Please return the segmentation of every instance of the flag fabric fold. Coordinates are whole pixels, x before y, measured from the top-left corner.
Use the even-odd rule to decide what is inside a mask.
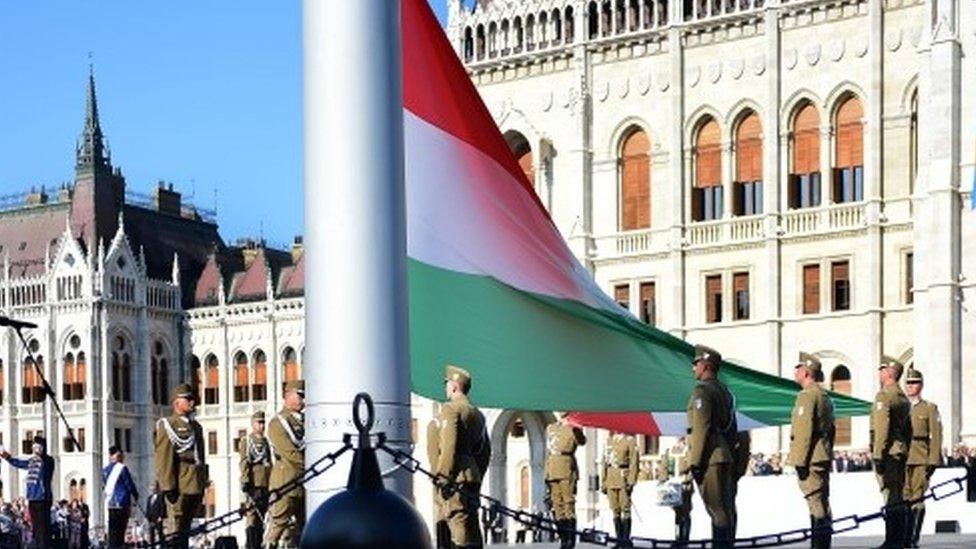
[[[642,323],[603,292],[572,253],[521,170],[425,0],[403,0],[402,17],[403,86],[411,377],[414,392],[430,398],[443,398],[443,368],[446,363],[458,364],[473,373],[472,400],[482,406],[530,410],[575,410],[574,420],[582,424],[657,434],[683,434],[685,404],[695,382],[690,371],[691,344]],[[797,388],[794,382],[727,363],[720,375],[737,397],[740,425],[747,428],[788,423]],[[868,403],[833,394],[838,417],[867,413]]]

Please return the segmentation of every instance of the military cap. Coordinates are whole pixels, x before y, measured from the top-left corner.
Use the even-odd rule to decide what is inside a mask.
[[[797,367],[801,366],[807,369],[815,379],[816,381],[821,382],[824,378],[821,363],[818,358],[811,354],[800,351],[798,360]]]
[[[192,400],[197,400],[196,396],[190,384],[182,383],[170,391],[170,402],[174,401],[180,398],[186,398]]]
[[[463,388],[468,389],[471,387],[471,376],[468,371],[460,367],[448,363],[445,367],[445,381],[454,381],[459,383]]]
[[[912,367],[908,369],[906,376],[906,383],[923,383],[923,376],[921,372]]]
[[[899,380],[904,371],[904,366],[897,360],[887,355],[883,355],[880,362],[879,369],[886,367],[888,367],[894,370],[896,375],[894,377]]]
[[[46,446],[46,440],[43,436],[39,435],[35,435],[33,438],[33,443],[39,444],[43,446]]]
[[[108,450],[108,454],[111,456],[122,452],[121,448],[120,447],[116,445],[112,445]]]
[[[266,417],[265,413],[262,409],[253,413],[251,418],[252,422],[266,422]]]
[[[694,357],[691,364],[693,364],[699,361],[703,361],[712,366],[717,370],[721,365],[722,361],[722,357],[719,352],[705,345],[695,345],[694,350]]]
[[[304,397],[305,387],[305,383],[303,379],[287,381],[284,388],[284,392],[295,391],[299,393]]]

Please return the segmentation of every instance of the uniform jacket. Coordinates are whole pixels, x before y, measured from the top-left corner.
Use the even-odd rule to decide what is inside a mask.
[[[617,489],[624,488],[629,490],[636,484],[637,478],[639,457],[636,439],[633,435],[613,434],[608,442],[603,462],[602,473],[604,488],[609,489]]]
[[[878,461],[885,457],[899,457],[904,458],[907,454],[911,438],[910,403],[896,382],[881,389],[877,394],[873,405],[870,420],[872,460]]]
[[[724,429],[731,424],[732,402],[731,394],[719,381],[713,378],[698,383],[690,396],[687,407],[688,434],[687,441],[689,451],[688,464],[690,468],[705,469],[709,464],[732,463],[731,451],[723,434]]]
[[[911,405],[911,418],[912,438],[908,454],[907,464],[914,465],[924,465],[936,467],[941,465],[942,425],[938,408],[935,404],[925,400],[921,400],[917,403]]]
[[[53,496],[51,485],[53,479],[55,463],[54,459],[47,453],[40,456],[32,455],[25,459],[21,459],[13,457],[7,458],[12,467],[28,471],[26,485],[26,499],[32,501],[52,500]]]
[[[240,470],[241,476],[240,480],[242,488],[246,487],[257,488],[268,488],[272,464],[270,446],[265,436],[252,433],[239,440],[238,451],[240,458]]]
[[[119,508],[128,509],[133,498],[138,499],[138,491],[132,477],[128,467],[123,463],[111,463],[102,469],[102,476],[103,486],[107,487],[108,479],[114,468],[121,467],[120,471],[113,490],[111,494],[108,494],[108,508]]]
[[[808,467],[813,464],[823,465],[829,464],[833,457],[833,443],[835,436],[834,411],[832,401],[819,385],[815,384],[803,390],[797,395],[791,418],[791,437],[790,450],[787,463],[796,467]]]
[[[273,465],[269,482],[269,489],[273,491],[301,475],[304,470],[305,433],[304,428],[304,415],[298,412],[294,412],[284,407],[279,413],[272,418],[267,427],[268,434],[267,438],[271,446],[273,458]],[[289,497],[304,497],[304,490],[303,486],[298,487],[288,492]]]
[[[182,494],[202,494],[208,482],[205,460],[205,451],[201,426],[196,420],[175,414],[169,417],[159,419],[155,426],[154,444],[155,448],[154,455],[156,477],[162,492],[176,491]]]
[[[567,424],[555,423],[549,425],[546,430],[547,440],[546,480],[561,480],[570,479],[575,482],[578,478],[578,469],[575,457],[575,452],[578,446],[585,445],[586,439],[581,429]]]
[[[463,395],[442,404],[438,418],[438,457],[434,473],[457,483],[465,483],[480,484],[486,471],[490,458],[491,448],[486,429],[486,423],[483,414],[471,404],[467,396]]]

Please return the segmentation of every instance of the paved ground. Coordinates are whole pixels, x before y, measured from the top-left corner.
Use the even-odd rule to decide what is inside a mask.
[[[927,548],[952,549],[970,549],[976,547],[976,534],[937,534],[938,535],[923,536],[920,546]],[[839,537],[834,540],[832,547],[837,548],[869,548],[878,546],[883,541],[879,538]],[[557,543],[549,544],[531,544],[532,547],[551,549],[559,548]],[[809,544],[795,544],[782,547],[794,548],[809,547]],[[490,547],[498,548],[505,547],[524,547],[520,545],[491,545]],[[579,544],[576,546],[582,548],[589,547],[599,547],[598,545],[584,544]]]

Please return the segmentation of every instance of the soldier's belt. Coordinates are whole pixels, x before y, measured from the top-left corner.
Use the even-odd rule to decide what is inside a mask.
[[[932,437],[928,436],[914,436],[913,435],[912,440],[923,441],[930,441]]]
[[[550,452],[549,456],[573,456],[575,452]]]

